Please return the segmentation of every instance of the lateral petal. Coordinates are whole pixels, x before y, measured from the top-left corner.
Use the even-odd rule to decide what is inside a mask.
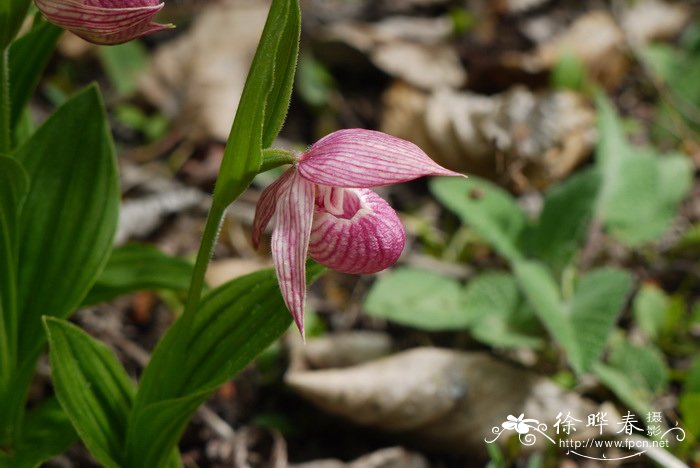
[[[445,169],[433,161],[416,145],[407,141],[381,132],[362,129],[347,129],[334,132],[320,140],[301,156],[297,170],[306,178],[315,183],[330,186],[352,188],[369,188],[403,182],[430,175],[461,176],[461,174]]]
[[[273,215],[274,215],[280,191],[285,189],[294,173],[294,169],[290,168],[281,176],[271,184],[263,191],[257,204],[253,224],[252,240],[254,248],[258,249],[260,241],[262,235]]]
[[[314,184],[306,180],[294,171],[290,177],[289,185],[285,185],[284,190],[278,190],[279,197],[276,209],[276,224],[272,238],[272,256],[281,292],[288,309],[292,315],[299,330],[304,338],[304,306],[306,294],[306,278],[305,265],[313,217],[314,201]]]
[[[365,189],[344,189],[346,198],[351,196],[358,197],[360,207],[351,219],[339,217],[326,211],[316,210],[309,245],[309,256],[318,262],[340,272],[355,274],[368,274],[377,272],[387,268],[395,263],[402,253],[405,243],[405,232],[398,216],[388,203],[371,190]]]

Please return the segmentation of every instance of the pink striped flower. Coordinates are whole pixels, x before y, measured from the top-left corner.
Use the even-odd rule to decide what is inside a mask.
[[[144,35],[173,27],[153,22],[153,17],[165,6],[157,0],[35,0],[37,7],[50,22],[70,31],[90,42],[103,45],[113,45],[123,43]]]
[[[403,182],[430,175],[460,176],[434,163],[422,150],[412,143],[380,132],[360,129],[336,131],[320,140],[298,158],[297,162],[263,192],[257,206],[253,228],[253,243],[257,249],[262,234],[273,215],[277,217],[271,244],[274,264],[281,292],[285,302],[303,336],[304,332],[303,314],[306,291],[305,263],[307,255],[321,264],[342,272],[354,274],[368,274],[380,271],[394,264],[401,254],[405,243],[405,231],[395,211],[381,198],[368,188]]]

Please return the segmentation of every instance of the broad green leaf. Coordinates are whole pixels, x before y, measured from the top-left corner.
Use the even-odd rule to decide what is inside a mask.
[[[21,313],[19,327],[19,350],[23,379],[30,379],[35,361],[45,340],[41,322],[42,314],[65,318],[79,306],[108,259],[117,222],[119,198],[118,179],[114,152],[104,110],[97,88],[92,85],[74,97],[52,115],[27,143],[17,149],[16,156],[26,169],[30,180],[30,190],[25,201],[20,221],[20,237],[18,285],[18,303]],[[28,382],[18,382],[16,384],[19,393]]]
[[[147,406],[133,416],[130,422],[130,426],[136,429],[142,438],[136,442],[143,452],[137,452],[129,451],[129,458],[126,466],[135,467],[151,467],[158,468],[167,466],[169,449],[176,447],[180,437],[192,415],[201,404],[205,402],[214,390],[213,388],[178,398],[174,398],[154,403]]]
[[[298,37],[299,19],[297,0],[273,0],[263,32],[244,87],[222,162],[214,194],[215,202],[224,206],[230,204],[247,187],[258,172],[261,164],[263,144],[272,141],[279,130],[286,114],[296,62],[296,53],[298,49]],[[292,39],[296,34],[297,45],[282,43]],[[280,100],[272,105],[274,99]]]
[[[146,70],[149,65],[149,59],[148,52],[144,45],[138,40],[134,40],[119,45],[108,47],[100,47],[98,50],[100,60],[110,82],[120,96],[125,97],[129,97],[137,90],[138,80],[141,73]]]
[[[114,249],[104,269],[83,302],[83,306],[108,301],[118,296],[142,290],[171,290],[183,292],[187,291],[192,273],[192,265],[185,260],[167,255],[152,246],[135,244]]]
[[[409,268],[398,268],[378,278],[365,300],[364,306],[368,313],[400,324],[426,330],[442,330],[463,329],[467,327],[471,320],[463,304],[461,286],[456,280],[424,270]]]
[[[570,316],[579,350],[578,357],[580,361],[576,363],[574,367],[583,371],[589,370],[592,364],[598,359],[621,312],[633,280],[627,272],[611,268],[604,268],[592,271],[583,276],[578,284],[570,306]]]
[[[515,275],[521,288],[541,322],[551,335],[566,352],[570,362],[578,373],[582,370],[580,352],[576,339],[574,329],[556,284],[550,273],[542,264],[532,261],[520,261],[514,264]]]
[[[669,373],[668,367],[661,352],[655,347],[651,345],[644,346],[631,344],[625,341],[621,341],[612,349],[609,359],[609,363],[626,374],[635,384],[647,390],[650,394],[655,395],[659,393],[665,389],[668,383]]]
[[[602,184],[597,206],[597,212],[613,235],[630,246],[636,246],[653,241],[662,235],[669,226],[677,211],[679,202],[688,194],[692,181],[692,165],[683,155],[657,155],[654,150],[634,148],[626,141],[626,137],[619,120],[609,102],[599,94],[598,99],[599,129],[600,137],[597,152],[597,165],[602,175]]]
[[[512,197],[502,189],[485,180],[473,176],[467,179],[459,178],[435,178],[430,181],[430,188],[434,196],[444,205],[458,216],[464,224],[468,225],[481,237],[503,256],[511,261],[515,261],[523,257],[518,248],[518,241],[525,224],[525,216]]]
[[[28,412],[24,419],[22,429],[22,436],[11,462],[18,467],[37,467],[43,462],[62,453],[78,439],[70,421],[56,398],[51,398]]]
[[[276,18],[277,21],[284,21],[284,26],[279,39],[274,62],[274,76],[272,88],[267,95],[262,143],[263,149],[271,146],[281,129],[286,117],[292,93],[297,62],[301,29],[301,14],[298,0],[289,0],[285,18]]]
[[[91,337],[77,327],[65,321],[45,316],[44,323],[49,342],[49,351],[53,382],[58,400],[84,443],[95,458],[106,467],[118,467],[123,466],[124,447],[128,416],[134,396],[134,385],[114,354],[104,345]]]
[[[651,401],[651,396],[648,390],[631,379],[624,371],[603,363],[599,362],[594,364],[592,369],[597,378],[616,395],[623,404],[638,414],[645,414],[652,410]]]
[[[538,222],[527,234],[528,243],[533,256],[545,262],[556,272],[560,272],[568,264],[579,249],[587,233],[588,224],[593,213],[600,183],[600,178],[598,172],[591,170],[587,170],[574,175],[548,191],[545,197],[544,206]]]
[[[13,129],[17,125],[26,105],[37,87],[42,74],[54,50],[56,42],[63,30],[49,23],[43,23],[13,43],[10,49],[11,117],[10,122]]]
[[[659,337],[663,327],[666,313],[669,307],[669,299],[665,293],[657,286],[650,283],[645,283],[640,288],[635,297],[633,304],[633,310],[634,318],[637,324],[646,335],[653,340]]]
[[[181,320],[175,323],[158,344],[142,377],[129,425],[127,440],[127,465],[131,467],[161,467],[173,445],[177,441],[194,409],[219,386],[234,376],[284,332],[290,326],[291,318],[280,295],[274,270],[267,269],[234,280],[212,291],[205,296],[195,316],[193,328],[187,334],[180,330]],[[171,351],[181,345],[176,340],[189,337],[185,361],[173,362]],[[324,271],[319,265],[310,265],[306,270],[310,281]],[[174,385],[163,386],[162,382],[166,380]]]
[[[522,318],[535,318],[532,316],[524,317],[519,290],[516,282],[511,274],[497,272],[487,272],[476,277],[471,280],[464,291],[462,300],[469,323],[470,332],[478,341],[497,347],[520,347],[537,348],[542,345],[542,340],[528,332],[532,331],[532,324],[527,322]]]

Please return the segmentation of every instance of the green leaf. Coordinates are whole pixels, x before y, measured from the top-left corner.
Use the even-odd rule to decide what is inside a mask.
[[[560,273],[570,262],[579,249],[587,233],[588,224],[594,211],[600,182],[599,174],[591,169],[576,174],[548,191],[545,197],[544,206],[538,222],[533,228],[527,231],[528,244],[533,256],[547,263],[555,272]]]
[[[260,169],[264,144],[269,144],[276,136],[286,115],[296,63],[300,22],[297,0],[273,0],[263,32],[245,84],[225,151],[214,195],[216,203],[226,206],[238,197],[247,187]]]
[[[655,395],[664,390],[668,384],[669,375],[669,371],[663,355],[656,347],[650,345],[644,346],[631,344],[621,340],[612,350],[609,359],[609,363],[626,374],[635,384],[647,390],[650,394]]]
[[[464,291],[462,300],[469,324],[471,334],[479,341],[497,347],[520,347],[537,348],[542,345],[542,340],[532,334],[535,328],[532,323],[532,316],[525,313],[521,305],[521,299],[516,281],[511,274],[497,272],[488,272],[475,277],[471,280]]]
[[[286,117],[292,93],[297,62],[301,29],[301,14],[298,0],[292,0],[288,2],[287,16],[285,19],[277,18],[278,21],[284,20],[284,26],[280,35],[273,67],[274,73],[273,85],[267,96],[265,112],[265,122],[263,128],[262,148],[270,147],[281,130]]]
[[[324,65],[309,53],[302,53],[299,60],[299,67],[296,82],[296,89],[302,99],[311,106],[319,107],[327,105],[331,95],[335,87],[335,83],[332,74],[326,69]]]
[[[651,396],[648,390],[631,379],[624,371],[608,365],[599,362],[594,364],[592,369],[597,378],[616,395],[623,404],[638,414],[645,414],[652,410],[651,403]]]
[[[597,361],[604,348],[608,338],[621,312],[633,280],[627,272],[611,268],[604,268],[589,272],[582,277],[576,289],[571,305],[571,320],[579,350],[578,356],[580,360],[573,366],[582,371],[586,371],[590,369],[593,363]]]
[[[22,467],[35,467],[47,460],[62,453],[78,439],[70,421],[56,398],[51,398],[28,412],[24,419],[22,429],[23,435],[12,459],[13,466]]]
[[[104,345],[91,337],[77,327],[69,323],[55,318],[45,317],[44,324],[49,341],[49,353],[55,390],[59,401],[84,443],[95,458],[106,467],[118,467],[123,466],[124,447],[128,416],[134,396],[134,386],[114,354]]]
[[[660,335],[664,324],[666,311],[669,309],[669,297],[657,286],[650,283],[644,283],[637,293],[633,305],[633,312],[635,321],[645,334],[645,335],[653,340],[657,339]]]
[[[13,396],[16,391],[17,383],[14,375],[19,357],[18,350],[18,306],[17,291],[19,224],[20,211],[29,187],[27,175],[20,163],[13,159],[0,155],[0,416],[0,443],[5,443],[14,437],[16,417],[18,409],[17,398]]]
[[[669,155],[659,156],[653,150],[635,148],[629,145],[619,120],[612,107],[603,96],[598,95],[599,131],[600,137],[597,152],[597,165],[602,175],[602,185],[598,202],[597,211],[612,234],[620,240],[633,247],[653,241],[663,234],[676,214],[679,202],[689,193],[692,181],[692,163],[683,155]]]
[[[19,218],[22,204],[29,189],[27,174],[19,162],[8,157],[0,156],[0,390],[7,383],[8,373],[17,354],[16,345],[17,323],[17,286],[16,281],[18,262]]]
[[[135,244],[114,249],[104,269],[83,302],[83,306],[95,304],[108,301],[121,295],[143,290],[172,290],[182,292],[187,291],[192,273],[192,265],[185,260],[170,256],[149,245],[139,245]]]
[[[520,261],[514,264],[515,276],[526,297],[532,306],[534,311],[550,334],[567,353],[569,361],[577,372],[582,371],[580,350],[576,340],[574,329],[559,292],[557,285],[548,270],[540,263],[532,261]]]
[[[444,205],[458,216],[464,224],[469,225],[481,237],[503,256],[512,262],[520,259],[522,255],[518,248],[518,241],[526,222],[524,214],[510,195],[500,188],[485,180],[473,176],[468,179],[458,178],[435,178],[430,181],[430,188],[434,196]]]
[[[31,3],[31,0],[3,0],[0,4],[0,53],[8,46],[19,30],[23,22],[24,18]]]
[[[49,23],[43,23],[13,43],[9,51],[11,98],[11,127],[14,128],[18,123],[26,105],[34,92],[53,52],[57,41],[63,30]]]
[[[125,97],[129,97],[137,90],[138,80],[141,73],[146,70],[149,65],[149,59],[148,52],[144,45],[138,40],[134,40],[119,45],[108,47],[100,47],[98,50],[100,60],[110,82],[120,96]]]
[[[424,270],[408,268],[398,268],[380,277],[374,284],[365,300],[364,307],[370,315],[383,318],[401,324],[425,330],[442,330],[463,329],[467,327],[471,320],[463,305],[461,286],[456,280]]]
[[[143,374],[128,429],[126,465],[132,467],[161,467],[181,434],[186,422],[199,404],[219,386],[231,378],[283,333],[291,323],[291,318],[280,295],[274,270],[267,269],[234,280],[214,290],[205,296],[194,318],[190,341],[184,361],[173,361],[171,352],[181,344],[175,341],[183,335],[179,329],[184,322],[180,320],[171,326],[156,348],[149,364]],[[311,264],[306,270],[310,281],[322,273],[323,267]],[[165,387],[163,381],[173,382]]]
[[[23,163],[30,177],[31,188],[24,205],[20,226],[21,239],[19,261],[19,301],[21,313],[19,350],[21,355],[31,362],[35,359],[44,341],[40,317],[46,314],[64,319],[79,306],[108,259],[117,222],[119,198],[118,179],[114,152],[104,110],[97,88],[92,86],[77,95],[56,111],[25,145],[17,150],[16,158]]]

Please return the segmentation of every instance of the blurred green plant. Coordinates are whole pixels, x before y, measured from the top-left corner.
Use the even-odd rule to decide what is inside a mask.
[[[621,121],[606,98],[597,93],[599,139],[594,166],[582,170],[546,191],[539,217],[530,219],[510,194],[490,182],[473,176],[468,179],[433,179],[429,185],[433,195],[509,264],[510,272],[489,270],[476,274],[463,286],[454,279],[418,269],[397,270],[378,278],[364,303],[368,313],[405,325],[426,330],[467,330],[474,339],[495,347],[521,347],[539,349],[544,347],[542,331],[546,330],[555,344],[564,351],[570,366],[576,374],[592,373],[624,403],[640,413],[650,410],[652,401],[668,388],[670,376],[664,350],[678,345],[677,335],[684,319],[673,311],[673,302],[662,290],[651,284],[642,284],[631,305],[635,325],[642,333],[642,341],[633,344],[616,325],[627,305],[635,282],[630,272],[618,267],[597,267],[583,272],[578,265],[592,229],[597,225],[628,249],[640,249],[659,240],[669,228],[691,186],[693,170],[688,158],[680,154],[661,154],[652,148],[636,148],[629,143]],[[570,70],[559,74],[561,83],[581,83],[580,75],[572,64]],[[686,398],[685,408],[697,400],[692,391]]]

